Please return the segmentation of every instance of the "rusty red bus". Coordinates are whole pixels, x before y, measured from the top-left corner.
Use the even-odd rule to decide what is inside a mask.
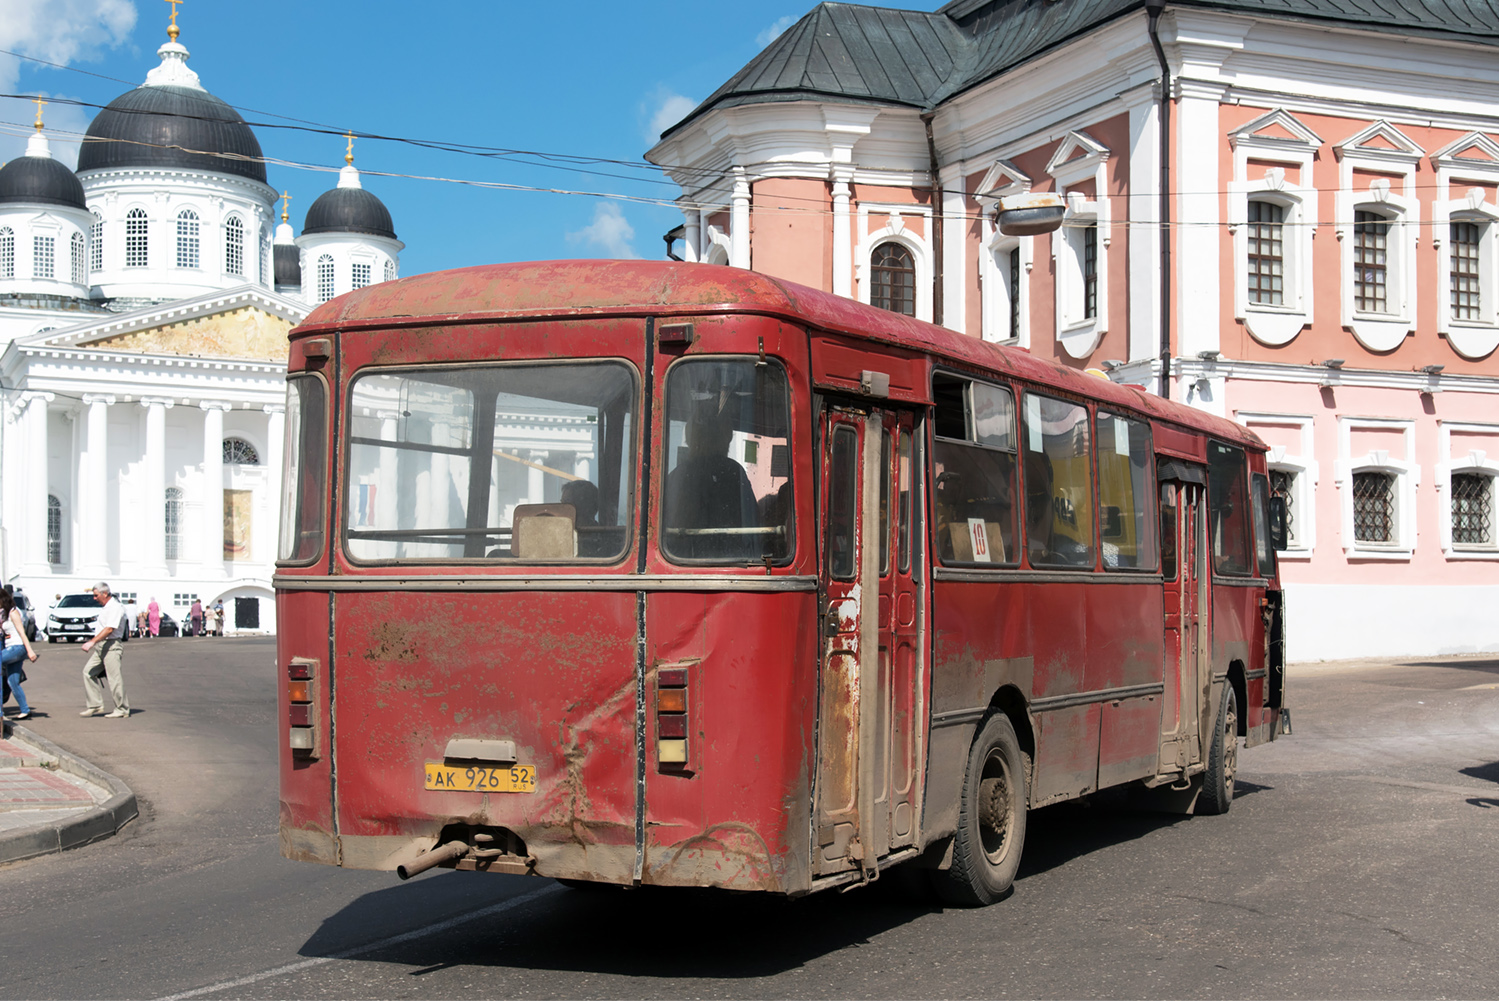
[[[412,874],[434,866],[624,885],[708,886],[796,895],[871,879],[898,863],[925,870],[944,900],[983,905],[1007,893],[1020,858],[1028,810],[1127,784],[1157,789],[1183,809],[1228,810],[1239,748],[1275,738],[1284,717],[1283,617],[1264,444],[1240,425],[1139,391],[886,311],[744,270],[667,262],[550,262],[479,267],[376,284],[319,306],[291,335],[286,459],[277,578],[281,852],[294,859]]]

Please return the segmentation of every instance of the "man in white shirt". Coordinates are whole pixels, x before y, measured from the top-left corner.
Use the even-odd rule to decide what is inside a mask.
[[[91,654],[82,672],[87,706],[80,715],[87,717],[101,715],[111,718],[128,718],[130,710],[123,682],[122,664],[125,620],[125,611],[121,603],[112,596],[109,584],[101,582],[95,585],[92,590],[96,601],[103,606],[97,622],[95,635],[82,644],[82,650]],[[106,713],[103,705],[104,689],[100,682],[100,675],[106,676],[115,709]]]

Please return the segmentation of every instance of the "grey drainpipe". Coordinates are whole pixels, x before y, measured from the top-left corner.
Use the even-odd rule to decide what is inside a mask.
[[[943,191],[932,127],[933,111],[920,115],[924,125],[929,154],[929,168],[932,186],[933,210],[933,231],[931,235],[934,259],[933,322],[942,326],[944,313],[944,288]]]
[[[1159,128],[1160,187],[1159,200],[1161,242],[1160,255],[1160,289],[1161,309],[1160,342],[1161,382],[1159,392],[1163,398],[1170,399],[1171,361],[1171,243],[1170,220],[1170,94],[1171,78],[1168,63],[1158,35],[1158,20],[1165,7],[1165,0],[1147,0],[1148,32],[1161,68]]]

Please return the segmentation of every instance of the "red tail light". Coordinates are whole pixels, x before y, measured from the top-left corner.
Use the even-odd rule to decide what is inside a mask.
[[[289,745],[295,756],[311,758],[318,755],[317,732],[313,702],[313,685],[318,661],[308,658],[296,657],[291,660],[287,669],[288,721],[290,726]]]
[[[656,713],[658,762],[664,769],[685,769],[689,763],[688,718],[688,671],[684,668],[664,668],[657,671]]]

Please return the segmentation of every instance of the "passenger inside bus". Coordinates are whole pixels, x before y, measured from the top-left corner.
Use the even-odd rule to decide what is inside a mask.
[[[1051,456],[1042,451],[1027,451],[1025,458],[1026,527],[1028,553],[1031,564],[1074,567],[1088,567],[1094,563],[1092,550],[1057,528],[1056,517],[1057,501],[1066,499],[1057,495]]]
[[[679,532],[670,542],[673,554],[690,559],[722,558],[733,559],[756,559],[762,547],[759,513],[753,490],[743,467],[727,454],[735,432],[729,414],[723,410],[729,394],[723,393],[695,402],[686,432],[686,454],[666,479],[664,515],[667,529]]]
[[[1019,559],[1014,545],[1015,521],[1013,500],[1014,462],[1012,454],[977,448],[939,440],[936,451],[937,465],[936,489],[937,529],[940,557],[949,562],[1008,563]]]

